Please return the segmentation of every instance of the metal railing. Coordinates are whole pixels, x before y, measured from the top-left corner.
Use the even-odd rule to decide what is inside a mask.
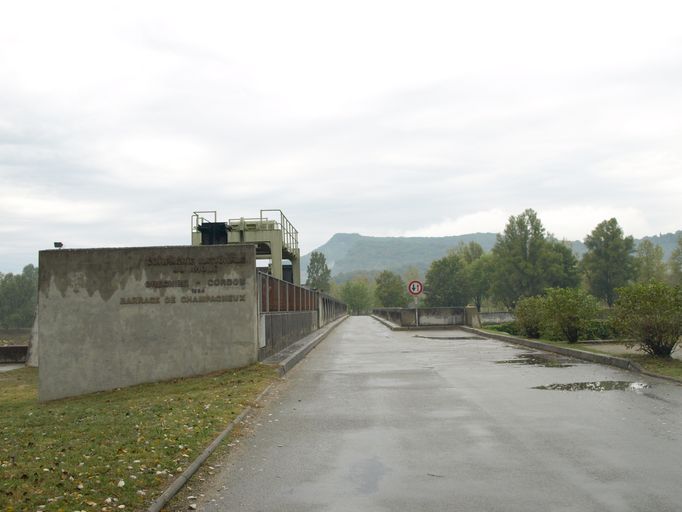
[[[282,232],[282,237],[284,246],[290,249],[298,249],[298,232],[280,209],[268,209],[264,210],[260,210],[261,219],[263,219],[263,212],[278,212],[280,215],[280,220],[279,225]]]
[[[295,312],[308,311],[318,311],[320,318],[320,326],[327,322],[337,318],[347,312],[347,305],[326,294],[281,280],[263,272],[258,272],[259,299],[259,313]]]
[[[319,302],[318,297],[318,292],[275,278],[271,275],[259,272],[260,313],[282,312],[305,311],[317,311]]]
[[[217,222],[217,211],[212,210],[210,211],[194,211],[191,218],[191,233],[197,233],[200,225],[204,223]],[[207,214],[212,214],[214,220],[207,219],[204,215]]]

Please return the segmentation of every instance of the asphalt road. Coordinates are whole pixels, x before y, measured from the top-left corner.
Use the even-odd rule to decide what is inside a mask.
[[[552,356],[473,336],[463,331],[393,332],[369,317],[353,317],[342,324],[291,373],[259,415],[253,434],[241,440],[239,448],[231,452],[196,509],[210,511],[524,511],[682,511],[682,386],[607,367]],[[587,388],[626,387],[612,390],[553,390],[534,387],[587,382]]]

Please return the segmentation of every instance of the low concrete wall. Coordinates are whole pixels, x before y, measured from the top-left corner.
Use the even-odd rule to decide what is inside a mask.
[[[18,364],[25,363],[27,359],[28,345],[9,345],[7,346],[0,346],[0,363],[7,364],[7,363]]]
[[[263,324],[265,340],[265,345],[258,350],[258,359],[263,360],[272,355],[284,349],[290,345],[311,333],[319,328],[317,311],[303,311],[299,312],[265,313],[261,315],[261,320]]]
[[[420,326],[437,326],[460,325],[465,323],[464,308],[451,307],[449,308],[418,308],[418,314],[419,316],[418,321]]]
[[[482,324],[498,324],[510,322],[516,320],[513,314],[509,312],[488,312],[486,313],[479,313],[480,318]]]
[[[247,244],[228,246],[195,246],[41,251],[40,256],[38,312],[39,400],[48,400],[142,383],[203,374],[224,369],[244,366],[256,361],[258,354],[258,323],[255,254],[255,245]]]
[[[399,326],[403,325],[402,324],[402,318],[403,308],[378,308],[373,310],[373,314],[391,322]]]
[[[461,307],[444,307],[440,308],[419,308],[418,310],[410,308],[390,308],[374,309],[372,313],[402,327],[412,328],[417,327],[443,326],[462,325],[466,324],[465,308]]]

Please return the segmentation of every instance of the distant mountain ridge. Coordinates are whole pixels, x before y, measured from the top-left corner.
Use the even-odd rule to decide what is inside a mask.
[[[362,272],[372,274],[385,270],[402,273],[411,267],[416,267],[423,276],[433,260],[444,257],[449,250],[472,241],[479,243],[487,253],[496,243],[496,233],[477,233],[440,237],[376,237],[366,236],[356,233],[336,233],[327,242],[314,250],[324,254],[333,276],[338,282]],[[644,237],[640,240],[636,240],[636,245],[646,239],[663,248],[666,262],[676,245],[678,237],[682,235],[681,230],[677,232]],[[582,241],[567,241],[579,259],[587,251]],[[304,281],[310,257],[310,252],[301,258],[301,268]]]

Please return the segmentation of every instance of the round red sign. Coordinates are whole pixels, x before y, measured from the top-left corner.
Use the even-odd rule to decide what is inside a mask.
[[[421,281],[417,280],[413,280],[408,283],[408,291],[410,295],[415,296],[422,294],[423,290],[423,284]]]

